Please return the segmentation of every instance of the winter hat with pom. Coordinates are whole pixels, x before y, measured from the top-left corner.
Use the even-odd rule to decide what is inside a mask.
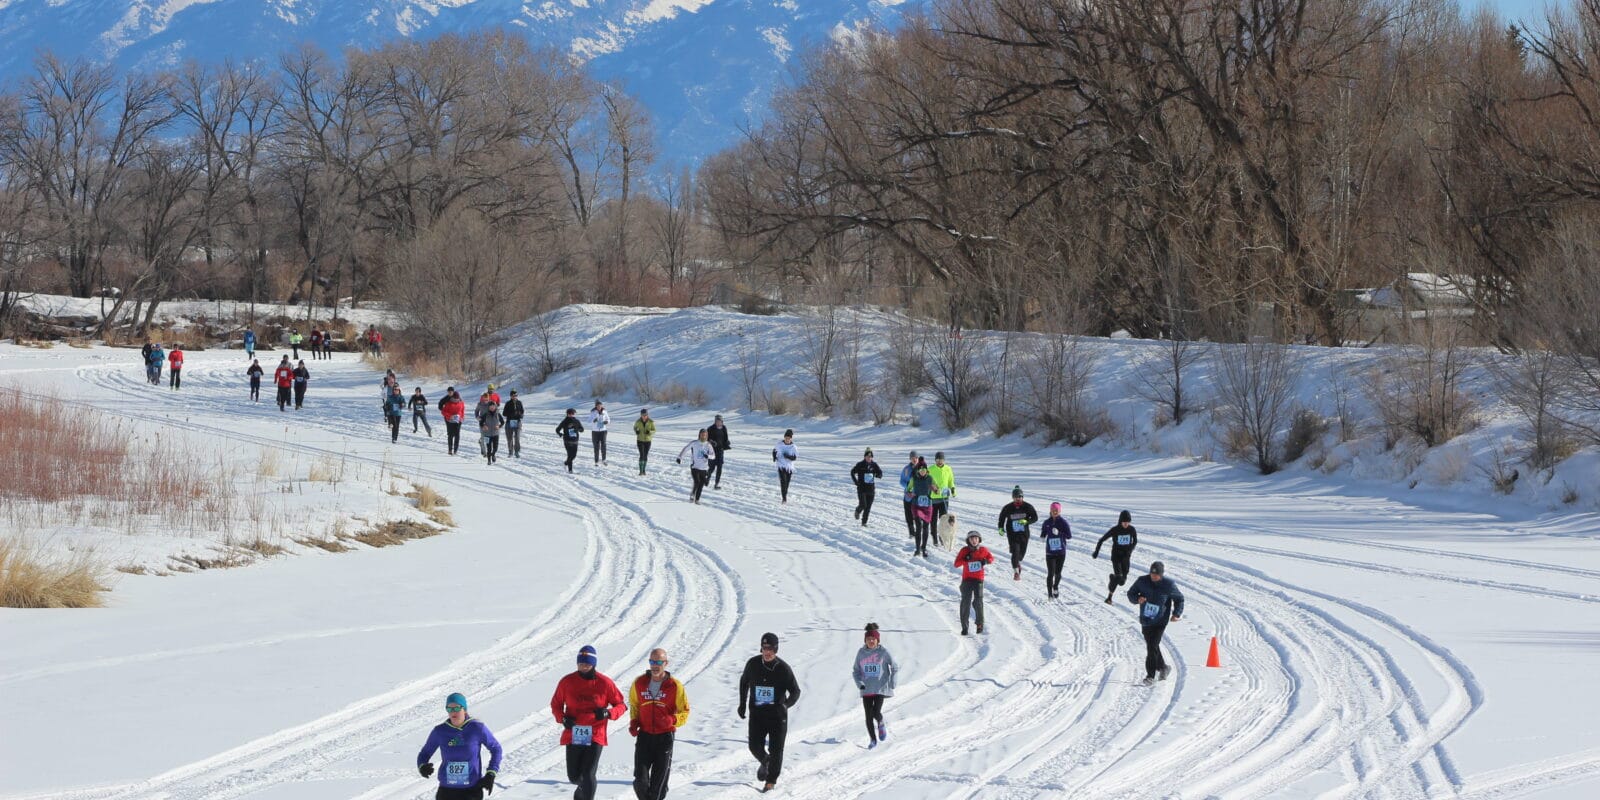
[[[577,657],[577,663],[593,666],[597,666],[597,650],[591,645],[586,645],[581,648]]]

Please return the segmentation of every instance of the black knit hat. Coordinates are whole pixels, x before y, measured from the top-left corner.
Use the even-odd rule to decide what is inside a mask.
[[[770,648],[777,652],[779,641],[778,636],[774,633],[769,632],[762,634],[761,641],[761,648]]]
[[[1131,515],[1129,511],[1123,509],[1119,516],[1119,523],[1124,522],[1131,522]]]
[[[1020,486],[1014,486],[1011,495],[1014,499],[1017,498],[1021,498],[1024,496],[1023,492],[1020,488]]]

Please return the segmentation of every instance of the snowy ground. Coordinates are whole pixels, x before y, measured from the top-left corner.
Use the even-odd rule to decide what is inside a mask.
[[[616,402],[610,466],[565,474],[552,428],[574,393],[529,395],[526,457],[491,467],[409,431],[393,446],[378,421],[377,375],[349,356],[317,367],[308,408],[289,428],[275,409],[247,404],[237,354],[193,353],[181,397],[145,384],[126,351],[64,351],[52,371],[21,370],[8,380],[71,382],[75,399],[158,426],[178,425],[228,446],[274,445],[309,459],[328,454],[417,476],[449,495],[459,531],[397,547],[343,556],[279,558],[247,568],[166,578],[124,577],[100,611],[0,611],[0,690],[13,706],[0,725],[0,798],[425,798],[433,794],[411,765],[448,692],[462,691],[507,747],[499,797],[568,798],[549,694],[583,643],[598,647],[602,670],[623,682],[638,674],[650,647],[668,647],[695,709],[677,744],[672,797],[747,797],[755,776],[735,711],[737,675],[764,630],[776,631],[805,691],[792,715],[782,794],[804,798],[1318,797],[1578,797],[1600,792],[1600,699],[1587,680],[1600,666],[1600,518],[1489,503],[1469,491],[1414,492],[1300,470],[1265,479],[1226,465],[1097,449],[1038,448],[1022,441],[728,413],[734,444],[724,485],[699,506],[686,504],[687,474],[670,459],[712,412],[652,407],[660,427],[649,477],[636,477],[629,426],[638,406]],[[957,636],[955,577],[946,557],[911,560],[896,497],[881,495],[869,529],[853,525],[847,471],[868,444],[895,470],[908,449],[948,451],[957,476],[962,527],[987,530],[1014,483],[1040,508],[1060,499],[1075,531],[1060,602],[1044,599],[1042,556],[1033,548],[1022,582],[991,581],[986,637]],[[1135,565],[1162,558],[1189,598],[1188,614],[1168,630],[1174,680],[1141,687],[1143,646],[1128,604],[1102,605],[1107,562],[1088,559],[1092,541],[1127,507],[1142,533]],[[892,739],[869,753],[848,668],[866,621],[877,621],[904,674],[886,707]],[[802,456],[791,503],[778,506],[768,449],[791,424]],[[601,763],[601,797],[630,797],[631,747],[622,731]],[[1221,639],[1222,669],[1203,667],[1210,636]],[[986,536],[1003,562],[1004,540]]]
[[[175,300],[161,303],[157,310],[157,322],[173,323],[180,327],[192,321],[204,319],[217,320],[248,319],[251,307],[249,303],[229,300]],[[30,311],[46,316],[71,316],[100,318],[116,304],[113,298],[79,298],[70,296],[38,293],[21,295],[20,303]],[[338,316],[361,328],[371,325],[385,325],[392,321],[391,315],[381,303],[364,303],[357,309],[343,302],[338,309]],[[284,316],[297,319],[303,318],[306,310],[304,304],[291,305],[259,302],[255,307],[256,317]],[[317,305],[314,310],[315,320],[326,320],[332,316],[326,305]],[[132,300],[123,308],[124,319],[132,310]]]

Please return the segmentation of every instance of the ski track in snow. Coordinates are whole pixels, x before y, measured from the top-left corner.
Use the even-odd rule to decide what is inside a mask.
[[[1176,680],[1140,687],[1143,648],[1131,613],[1097,602],[1106,567],[1070,552],[1063,586],[1081,602],[1046,601],[1038,558],[1024,566],[1024,582],[1004,581],[1004,543],[989,542],[999,566],[986,588],[989,633],[967,639],[955,636],[958,593],[946,550],[927,560],[910,557],[894,489],[879,497],[873,531],[845,522],[856,501],[847,482],[798,482],[790,504],[778,506],[770,470],[741,463],[718,490],[707,489],[703,506],[775,528],[854,562],[860,575],[834,576],[826,588],[806,578],[807,560],[780,553],[763,554],[764,576],[799,620],[854,603],[857,592],[922,604],[954,642],[942,660],[905,679],[886,708],[893,737],[877,755],[863,758],[860,712],[853,707],[822,719],[800,714],[792,727],[783,791],[804,796],[864,797],[896,787],[956,798],[1124,797],[1142,793],[1156,775],[1177,797],[1257,797],[1294,792],[1295,781],[1317,773],[1321,796],[1501,798],[1600,774],[1600,752],[1586,752],[1464,781],[1443,742],[1481,706],[1483,692],[1464,663],[1393,616],[1352,600],[1301,586],[1235,560],[1230,554],[1265,555],[1360,571],[1597,603],[1596,595],[1477,579],[1145,526],[1163,549],[1182,555],[1189,614],[1169,628],[1168,653]],[[374,390],[373,406],[318,407],[293,421],[343,435],[369,426],[371,439],[338,449],[240,432],[190,415],[175,424],[231,439],[386,465],[400,474],[545,510],[576,512],[586,531],[582,564],[590,579],[576,581],[544,613],[449,666],[312,720],[133,784],[43,795],[56,798],[234,798],[289,780],[370,778],[365,798],[432,797],[415,776],[339,767],[380,740],[419,737],[414,720],[430,717],[448,686],[482,702],[568,664],[567,641],[651,643],[694,656],[679,678],[740,663],[751,654],[733,642],[754,575],[741,575],[719,552],[751,534],[675,522],[666,503],[683,504],[688,479],[670,464],[676,442],[657,452],[656,473],[633,477],[631,441],[618,441],[619,467],[566,475],[540,424],[525,430],[525,459],[503,458],[491,481],[437,451],[443,439],[385,441]],[[526,797],[523,779],[559,771],[562,758],[547,707],[537,707],[496,731],[506,749],[505,785]],[[704,759],[677,763],[673,782],[715,797],[744,797],[754,768],[741,745]],[[78,368],[80,378],[124,398],[107,412],[151,420],[172,411],[168,394],[149,392],[137,368],[118,363]],[[238,405],[233,365],[197,362],[182,400],[191,406]],[[1262,538],[1285,535],[1269,527],[1146,510],[1144,517]],[[1491,561],[1488,556],[1296,532],[1321,541],[1470,562]],[[1197,676],[1192,651],[1199,627],[1222,640],[1228,671]],[[1006,756],[968,773],[950,764],[953,755],[1000,739],[1007,741]],[[1600,578],[1595,571],[1529,562],[1508,563],[1536,574]],[[612,664],[642,661],[644,643],[606,654]],[[322,362],[321,374],[368,373],[358,362]],[[1398,646],[1430,669],[1409,675],[1393,651]],[[808,692],[844,675],[800,675]],[[701,697],[695,707],[700,725],[717,701]],[[1114,512],[1112,504],[1075,500],[1067,505]],[[732,730],[695,735],[743,737],[743,724]],[[953,717],[953,703],[982,711]],[[273,418],[269,402],[249,417]],[[1423,687],[1445,699],[1429,706]]]

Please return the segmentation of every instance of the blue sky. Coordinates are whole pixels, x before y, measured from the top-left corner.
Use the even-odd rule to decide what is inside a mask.
[[[1546,8],[1553,5],[1571,8],[1571,0],[1476,0],[1476,5],[1493,7],[1499,11],[1501,15],[1511,21],[1529,19],[1540,19],[1544,16]]]

